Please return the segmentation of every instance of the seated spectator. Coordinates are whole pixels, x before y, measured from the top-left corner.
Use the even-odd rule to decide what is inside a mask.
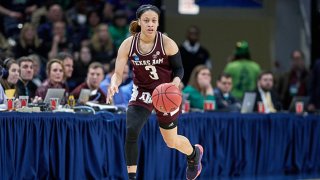
[[[320,110],[320,74],[320,59],[318,59],[315,63],[311,73],[310,88],[310,99],[308,107],[307,106],[308,111],[313,112],[317,110]]]
[[[0,82],[5,91],[5,93],[8,98],[17,97],[16,94],[17,84],[19,77],[19,66],[17,62],[14,59],[10,58],[6,58],[8,59],[4,60],[3,65],[4,70],[1,80],[0,78]]]
[[[240,111],[241,107],[241,105],[231,93],[232,87],[232,78],[229,74],[223,73],[221,75],[220,74],[216,83],[217,87],[217,88],[214,89],[214,95],[216,99],[216,101],[217,109],[223,111]]]
[[[64,14],[62,9],[60,5],[56,3],[52,3],[54,4],[49,4],[47,8],[48,9],[46,13],[45,22],[44,22],[39,25],[37,30],[38,32],[39,37],[45,42],[49,42],[53,40],[53,31],[52,33],[53,28],[53,24],[56,22],[63,21],[64,19]]]
[[[39,1],[29,0],[18,1],[6,0],[2,0],[0,4],[0,15],[4,15],[1,19],[1,23],[3,23],[4,32],[6,37],[11,37],[16,40],[20,30],[18,25],[20,24],[24,24],[27,20],[31,18],[32,13],[37,10]]]
[[[27,57],[31,59],[32,59],[33,63],[33,77],[32,81],[37,87],[41,86],[42,82],[42,80],[45,78],[41,77],[40,71],[41,69],[42,68],[44,67],[43,63],[41,63],[41,61],[38,55],[34,54],[32,54]]]
[[[74,68],[74,60],[73,56],[69,53],[65,52],[61,52],[54,58],[57,59],[58,59],[62,61],[64,66],[65,79],[65,83],[68,88],[70,91],[74,89],[76,87],[76,83],[74,79],[72,79],[72,76]]]
[[[44,58],[48,57],[47,56],[48,49],[47,49],[39,38],[38,38],[36,29],[32,24],[28,23],[26,23],[21,30],[20,34],[19,39],[17,42],[17,45],[12,49],[13,53],[15,56],[15,58],[19,58],[22,56],[27,56],[31,54],[37,54],[43,57]]]
[[[70,41],[67,35],[66,23],[62,21],[58,21],[53,24],[53,28],[52,33],[53,33],[53,37],[52,41],[49,42],[47,46],[51,47],[50,48],[50,52],[49,50],[48,57],[49,59],[53,58],[57,56],[59,52],[72,52],[73,50],[73,43],[71,42]]]
[[[0,107],[5,108],[5,106],[3,106],[7,98],[5,94],[5,92],[1,84],[0,85]],[[2,79],[3,74],[4,70],[3,67],[3,63],[1,59],[0,61],[0,79]]]
[[[132,78],[130,81],[129,78],[129,67],[130,66],[126,65],[123,72],[123,77],[122,82],[123,82],[119,87],[119,93],[116,93],[113,97],[113,104],[116,105],[120,105],[127,106],[131,97],[133,85],[133,83]],[[115,66],[115,59],[111,61],[110,66],[110,70],[108,74],[106,76],[104,80],[100,83],[100,87],[102,91],[106,94],[107,94],[108,88],[110,84],[112,75],[114,74]]]
[[[91,63],[88,69],[86,81],[81,84],[73,90],[71,94],[74,95],[75,99],[78,99],[82,89],[90,89],[91,91],[91,95],[89,99],[89,101],[97,102],[103,104],[107,103],[106,102],[106,95],[101,89],[99,86],[102,80],[103,80],[104,72],[102,63],[94,62],[92,63]]]
[[[47,64],[46,70],[48,78],[42,83],[40,87],[38,87],[36,92],[36,96],[40,97],[44,100],[45,97],[48,89],[51,88],[62,88],[66,89],[66,95],[69,91],[64,82],[65,77],[64,70],[63,62],[57,59],[51,59]],[[66,102],[60,102],[63,104]]]
[[[17,97],[22,96],[29,96],[30,102],[35,98],[35,94],[37,89],[36,83],[35,85],[32,81],[34,73],[33,68],[33,61],[31,58],[23,56],[24,57],[21,57],[17,60],[20,68],[20,77],[17,83]]]
[[[292,62],[291,66],[290,71],[285,73],[280,77],[276,88],[280,96],[283,106],[284,109],[288,110],[289,107],[292,100],[294,96],[307,96],[307,88],[309,73],[306,67],[305,66],[304,56],[302,52],[298,50],[296,50],[291,53]]]
[[[6,107],[2,105],[6,103],[5,102],[7,98],[5,94],[4,90],[1,84],[0,85],[0,106],[1,108],[5,108]]]
[[[109,32],[109,26],[106,24],[100,24],[91,39],[91,50],[93,57],[94,60],[99,62],[103,64],[104,66],[108,66],[110,62],[113,58],[115,58],[116,51],[113,44],[113,41]]]
[[[226,65],[224,71],[232,76],[233,84],[232,94],[239,100],[243,98],[244,92],[249,91],[254,91],[256,88],[257,77],[258,77],[261,70],[259,64],[252,60],[250,55],[249,46],[248,42],[244,41],[241,41],[236,43],[236,48],[234,54],[234,59]]]
[[[85,38],[89,38],[90,39],[93,35],[97,28],[101,22],[101,18],[98,11],[94,9],[95,10],[90,10],[87,14],[87,19],[84,29],[85,34]]]
[[[262,102],[264,106],[264,109],[265,113],[271,113],[276,112],[282,110],[282,104],[277,93],[273,90],[273,81],[274,81],[272,72],[267,71],[261,73],[258,78],[256,94],[257,94],[255,103],[254,107],[254,111],[258,112],[258,102]]]
[[[92,57],[90,49],[86,46],[82,46],[80,50],[79,57],[76,61],[75,66],[76,72],[75,70],[72,76],[72,80],[73,78],[76,82],[77,86],[81,84],[81,83],[85,81],[86,76],[87,72],[89,66],[92,61]]]
[[[192,71],[188,85],[183,89],[183,93],[188,95],[187,99],[190,101],[190,108],[200,109],[204,109],[204,101],[207,100],[215,100],[213,88],[211,84],[211,75],[210,71],[208,67],[204,65],[198,65]]]
[[[114,14],[113,20],[111,26],[110,24],[109,30],[110,34],[116,49],[118,49],[119,48],[121,43],[130,35],[129,30],[127,19],[127,16],[125,12],[121,10],[117,10]]]
[[[111,2],[107,1],[105,1],[102,12],[102,16],[101,21],[107,24],[110,24],[112,21],[114,15],[114,11],[115,7],[114,6]]]

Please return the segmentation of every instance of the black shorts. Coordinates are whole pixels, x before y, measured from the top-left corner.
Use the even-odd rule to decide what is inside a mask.
[[[157,120],[160,127],[164,129],[172,129],[178,126],[178,120],[179,112],[176,113],[172,115],[167,113],[163,113],[158,111],[156,111]],[[133,113],[139,114],[142,121],[145,119],[149,118],[150,114],[151,116],[151,111],[147,108],[143,106],[135,105],[129,105],[129,107],[134,106],[138,107],[140,108],[135,108],[130,112]],[[127,116],[127,121],[138,121],[135,119],[128,119],[132,116]],[[145,113],[142,111],[147,111],[150,113]],[[164,120],[166,121],[163,121]]]
[[[159,123],[159,126],[164,129],[172,129],[176,127],[178,123],[177,123],[179,115],[181,114],[181,110],[179,107],[177,110],[170,113],[163,113],[155,109],[152,103],[151,96],[152,92],[151,90],[147,90],[142,88],[138,88],[137,86],[133,85],[133,91],[129,104],[129,106],[140,106],[145,108],[150,111],[150,113],[154,110],[156,111],[157,119]]]

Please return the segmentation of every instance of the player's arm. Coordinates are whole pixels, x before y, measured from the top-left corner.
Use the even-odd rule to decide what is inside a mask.
[[[168,56],[173,72],[174,77],[172,81],[172,83],[179,87],[180,84],[184,74],[184,70],[183,68],[182,61],[178,46],[177,45],[173,40],[168,37],[164,35],[163,37],[164,43],[164,47],[165,51]]]
[[[109,86],[108,90],[107,99],[107,103],[111,103],[113,97],[115,93],[118,93],[118,88],[122,81],[123,72],[126,64],[128,60],[128,58],[132,37],[130,37],[123,41],[123,42],[120,46],[118,52],[115,65],[115,71],[111,78],[110,86]]]

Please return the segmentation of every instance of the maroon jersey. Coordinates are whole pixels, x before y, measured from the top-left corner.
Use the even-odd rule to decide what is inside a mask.
[[[138,46],[140,35],[140,33],[136,34],[133,38],[129,54],[129,60],[133,67],[134,76],[132,81],[134,81],[131,99],[130,98],[129,106],[134,105],[142,106],[146,108],[151,112],[154,108],[152,104],[152,98],[151,96],[153,91],[159,84],[171,82],[173,77],[171,68],[170,63],[167,56],[164,51],[162,35],[160,32],[157,32],[156,39],[153,47],[151,51],[143,55],[139,50]],[[169,124],[175,120],[176,120],[180,113],[180,107],[176,111],[169,113],[162,113],[155,109],[158,119],[159,123],[165,124]]]
[[[157,31],[155,42],[153,47],[151,51],[145,54],[141,53],[139,49],[139,41],[141,33],[137,33],[133,38],[130,49],[129,54],[129,60],[132,65],[133,69],[133,75],[134,73],[133,81],[135,85],[141,88],[146,89],[152,90],[156,88],[159,84],[171,82],[173,77],[172,76],[172,71],[168,57],[165,53],[163,45],[162,33]]]

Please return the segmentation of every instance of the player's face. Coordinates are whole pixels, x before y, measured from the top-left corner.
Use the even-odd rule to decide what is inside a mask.
[[[141,28],[141,32],[144,34],[148,35],[155,34],[159,25],[159,20],[158,22],[159,17],[157,13],[151,10],[148,10],[142,14],[138,22]]]

